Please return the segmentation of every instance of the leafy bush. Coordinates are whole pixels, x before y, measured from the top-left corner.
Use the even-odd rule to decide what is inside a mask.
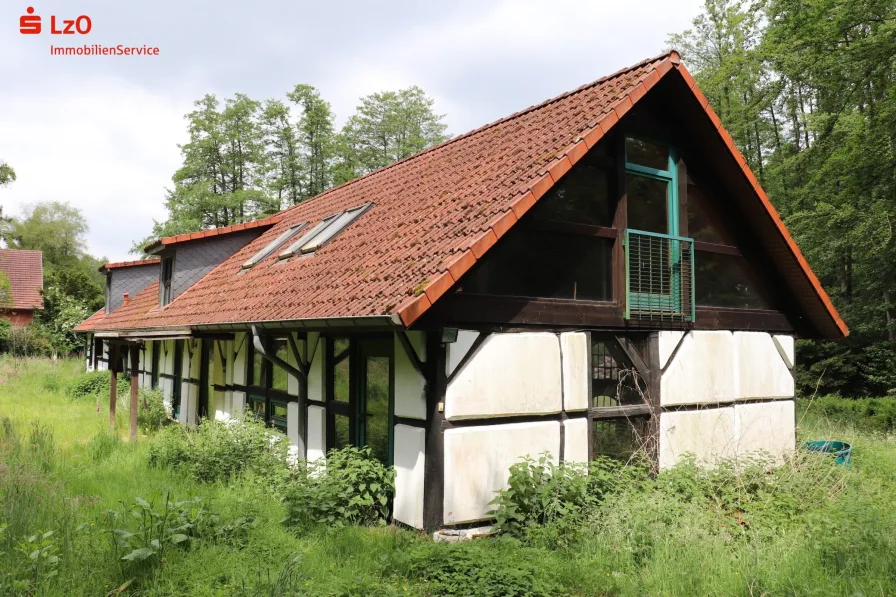
[[[87,372],[77,377],[70,385],[68,389],[68,395],[73,399],[79,399],[103,395],[108,396],[110,385],[110,375],[108,371],[94,371]]]
[[[418,545],[397,556],[391,564],[409,578],[426,583],[426,595],[494,597],[554,597],[568,594],[550,575],[542,564],[539,551],[523,549],[510,545],[501,550],[499,541],[477,541],[450,545],[428,543]]]
[[[164,402],[164,397],[161,390],[155,389],[142,388],[139,390],[138,403],[138,424],[141,430],[146,434],[157,431],[170,421]]]
[[[568,545],[582,528],[582,521],[606,496],[649,481],[649,464],[638,459],[631,466],[609,458],[599,458],[588,466],[576,463],[554,463],[549,454],[542,454],[536,462],[529,456],[511,466],[507,488],[499,491],[491,503],[496,507],[490,513],[496,520],[493,530],[497,533],[521,539],[537,533],[539,544]]]
[[[149,453],[149,462],[151,466],[171,468],[182,471],[199,482],[212,482],[220,480],[228,480],[248,472],[264,477],[277,476],[287,470],[288,441],[284,435],[266,428],[264,423],[247,414],[246,419],[224,422],[205,419],[200,426],[173,425],[163,428],[152,440]]]
[[[284,502],[287,512],[284,522],[291,527],[306,528],[316,523],[338,528],[347,524],[366,525],[385,525],[389,514],[389,503],[395,492],[395,468],[385,466],[373,456],[370,448],[347,447],[329,452],[327,459],[306,464],[301,470],[295,481],[286,488]]]
[[[58,392],[61,388],[61,383],[58,375],[54,372],[50,372],[45,375],[42,380],[42,386],[44,390],[51,392]]]

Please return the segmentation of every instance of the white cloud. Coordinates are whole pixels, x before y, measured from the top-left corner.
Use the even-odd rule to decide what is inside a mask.
[[[7,213],[15,213],[22,205],[47,200],[66,200],[82,210],[90,227],[88,252],[115,260],[126,258],[131,242],[151,233],[152,219],[164,218],[164,190],[179,162],[177,143],[183,142],[186,134],[183,116],[189,108],[121,79],[97,76],[86,79],[56,79],[52,88],[19,91],[10,95],[0,95],[0,156],[16,169],[18,180],[0,195]]]

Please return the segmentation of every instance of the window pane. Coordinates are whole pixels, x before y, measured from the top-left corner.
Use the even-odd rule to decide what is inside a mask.
[[[697,251],[695,255],[695,297],[697,305],[706,306],[752,309],[768,309],[769,305],[760,294],[747,272],[744,258],[725,254]]]
[[[248,398],[248,404],[251,411],[261,419],[265,420],[267,412],[265,398],[260,396],[250,395]]]
[[[463,284],[464,292],[516,296],[604,301],[612,299],[611,269],[612,240],[597,237],[573,235],[527,229],[517,229],[505,238]]]
[[[266,364],[267,362],[264,358],[261,353],[253,349],[252,377],[251,384],[256,386],[265,387],[266,377]]]
[[[334,365],[333,384],[334,382],[333,395],[334,400],[349,403],[350,365],[350,358],[347,356]],[[348,340],[336,340],[334,343],[334,355],[338,357],[341,352],[347,348]]]
[[[627,462],[631,460],[633,456],[641,450],[648,435],[648,417],[632,417],[626,418],[603,420],[594,420],[592,428],[592,443],[594,456],[604,456]]]
[[[609,171],[586,163],[587,158],[575,165],[548,194],[538,202],[533,211],[533,217],[544,219],[611,227],[613,223],[613,213],[609,187]]]
[[[628,226],[631,229],[665,234],[669,232],[667,211],[668,203],[668,191],[669,183],[664,181],[634,174],[626,173],[627,208]]]
[[[611,407],[645,403],[642,393],[646,394],[646,383],[635,371],[633,366],[626,363],[619,363],[611,352],[608,342],[592,337],[591,354],[592,380],[592,392],[591,407]]]
[[[388,445],[389,433],[389,379],[390,359],[386,357],[368,357],[366,365],[366,386],[365,390],[366,414],[364,425],[365,442],[371,449],[374,456],[384,463],[388,463],[389,455]]]
[[[708,200],[696,185],[688,185],[687,211],[688,223],[688,236],[702,242],[729,245],[734,245],[733,241],[725,231],[716,210],[708,204]]]
[[[335,430],[334,439],[334,449],[340,449],[352,445],[350,438],[349,423],[349,418],[345,416],[334,414],[334,426]]]
[[[658,170],[668,171],[670,169],[668,148],[664,146],[648,142],[638,139],[626,138],[625,144],[626,148],[626,159],[627,163],[634,164],[651,168]]]
[[[271,408],[270,417],[272,425],[273,425],[281,429],[286,430],[287,426],[287,404],[283,402],[277,402],[271,401]]]
[[[288,374],[285,370],[278,366],[274,365],[272,372],[272,383],[271,388],[279,390],[288,391]],[[288,362],[288,355],[289,349],[286,339],[277,339],[272,343],[272,347],[276,356],[283,360]]]

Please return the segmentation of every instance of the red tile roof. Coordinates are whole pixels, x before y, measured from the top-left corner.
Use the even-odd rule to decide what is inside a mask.
[[[195,232],[166,237],[157,240],[144,247],[144,251],[148,253],[177,243],[188,241],[195,240],[262,227],[275,225],[282,220],[284,214],[280,213],[266,218],[249,222]]]
[[[43,300],[42,293],[43,285],[42,252],[33,250],[0,249],[0,270],[8,276],[11,284],[12,296],[12,303],[11,308],[20,309],[43,309]]]
[[[140,260],[121,262],[114,262],[105,264],[98,269],[101,271],[129,267],[137,267],[147,265],[155,265],[160,263],[160,259],[146,259],[144,260]]]
[[[341,317],[398,315],[405,325],[411,325],[471,267],[656,83],[670,72],[689,77],[677,53],[673,52],[648,60],[466,134],[326,192],[277,215],[278,223],[232,256],[164,308],[155,310],[157,290],[145,289],[126,306],[98,320],[90,319],[91,329],[134,329]],[[312,255],[279,262],[274,254],[241,274],[241,264],[289,227],[301,222],[313,222],[370,201],[374,206],[343,233]],[[824,304],[826,315],[844,335],[847,330],[770,204],[766,204],[781,235],[785,235],[816,295]]]

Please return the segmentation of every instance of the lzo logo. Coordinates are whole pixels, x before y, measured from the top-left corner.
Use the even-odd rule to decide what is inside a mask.
[[[92,26],[92,22],[89,16],[85,15],[81,15],[74,19],[60,19],[61,27],[57,25],[57,17],[53,14],[50,18],[51,29],[49,33],[59,35],[72,35],[76,34],[87,35],[91,30]],[[35,10],[30,5],[25,11],[27,14],[20,17],[20,33],[28,35],[40,34],[42,31],[42,20],[40,16],[34,14]]]

